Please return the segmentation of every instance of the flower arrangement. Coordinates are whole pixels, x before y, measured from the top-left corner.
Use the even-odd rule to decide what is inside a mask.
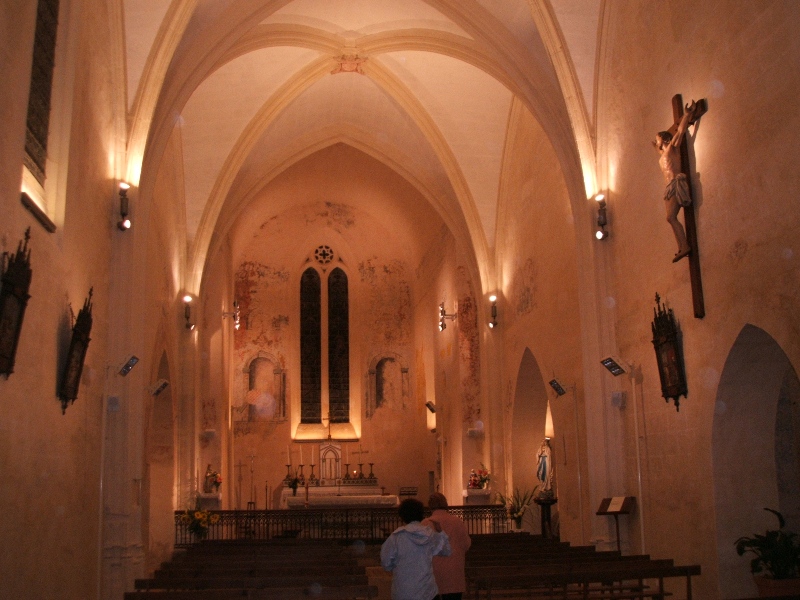
[[[200,538],[205,538],[208,533],[209,526],[218,523],[220,518],[218,514],[213,514],[207,510],[197,510],[192,511],[186,510],[180,519],[182,524],[186,525],[188,530],[194,535]]]
[[[203,486],[203,493],[211,493],[212,491],[218,492],[222,482],[222,478],[220,473],[211,469],[211,465],[209,464],[204,477]]]
[[[535,490],[527,490],[521,493],[518,487],[516,488],[511,496],[506,496],[498,492],[497,496],[500,503],[506,507],[506,511],[509,517],[514,520],[517,527],[521,526],[521,522],[524,515],[534,496]]]
[[[485,489],[488,485],[490,481],[490,474],[483,463],[481,465],[481,469],[471,471],[468,483],[468,488],[473,489]]]

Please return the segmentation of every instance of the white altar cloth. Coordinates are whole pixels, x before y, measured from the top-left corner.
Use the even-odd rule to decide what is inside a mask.
[[[386,495],[381,493],[381,489],[376,486],[365,486],[344,485],[340,486],[308,486],[308,507],[313,508],[342,507],[358,506],[363,507],[393,507],[398,505],[398,497],[394,495]],[[306,487],[298,487],[297,494],[293,496],[291,488],[284,488],[281,493],[280,508],[284,509],[291,508],[304,508],[306,504]]]

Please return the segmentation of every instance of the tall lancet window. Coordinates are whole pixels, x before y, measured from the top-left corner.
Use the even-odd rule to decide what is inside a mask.
[[[309,268],[303,274],[301,280],[300,313],[301,393],[301,423],[320,423],[322,415],[321,408],[321,393],[322,373],[321,342],[322,336],[321,325],[321,288],[320,277],[316,270]]]
[[[52,86],[55,59],[59,6],[59,0],[39,0],[35,33],[32,70],[27,119],[27,125],[24,163],[40,184],[44,186],[51,102]]]
[[[332,423],[344,423],[349,422],[349,323],[348,298],[348,284],[347,275],[340,269],[336,267],[331,273],[328,279],[328,331],[329,399],[330,417]]]
[[[341,268],[319,271],[313,267],[308,267],[301,276],[300,303],[301,405],[301,424],[321,424],[329,418],[331,423],[349,423],[350,396],[349,367],[349,304],[347,275]],[[324,246],[315,252],[315,258],[320,265],[325,265],[333,259],[333,250]]]

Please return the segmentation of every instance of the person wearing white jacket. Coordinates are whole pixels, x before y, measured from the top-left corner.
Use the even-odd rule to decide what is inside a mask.
[[[381,548],[381,563],[384,570],[393,572],[392,583],[392,600],[433,600],[439,595],[433,572],[432,561],[433,556],[450,556],[451,548],[447,534],[442,531],[438,523],[434,523],[434,529],[421,523],[424,516],[424,508],[422,503],[415,499],[407,499],[400,503],[398,513],[405,524],[395,530],[383,544]]]

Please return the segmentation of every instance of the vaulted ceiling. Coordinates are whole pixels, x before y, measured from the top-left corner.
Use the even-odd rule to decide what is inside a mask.
[[[373,157],[404,177],[426,198],[453,232],[468,239],[480,263],[495,245],[500,183],[512,106],[517,102],[538,120],[565,169],[586,179],[586,164],[592,162],[591,127],[601,2],[589,0],[124,0],[127,94],[131,126],[128,149],[129,177],[134,180],[156,171],[170,139],[179,141],[183,161],[185,218],[190,271],[201,272],[210,241],[222,222],[221,214],[235,214],[269,181],[313,152],[344,142]]]

